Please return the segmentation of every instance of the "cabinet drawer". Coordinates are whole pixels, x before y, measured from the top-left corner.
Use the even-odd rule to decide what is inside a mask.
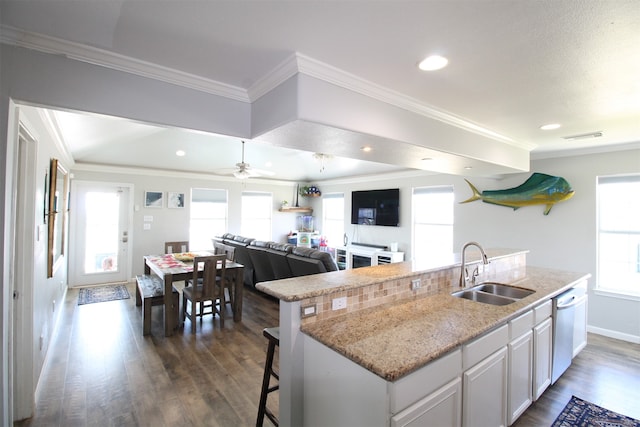
[[[509,322],[510,334],[510,340],[516,339],[528,331],[530,331],[534,325],[534,315],[533,310],[531,310],[514,319]]]
[[[397,413],[423,397],[431,393],[450,381],[455,378],[461,375],[461,350],[458,349],[453,352],[438,359],[393,383],[390,388],[390,411],[392,414]]]
[[[552,315],[552,301],[550,300],[534,308],[535,318],[535,325],[539,324]]]
[[[507,323],[497,329],[478,338],[474,341],[463,346],[463,370],[466,370],[487,357],[502,347],[506,346],[509,340],[509,329]]]

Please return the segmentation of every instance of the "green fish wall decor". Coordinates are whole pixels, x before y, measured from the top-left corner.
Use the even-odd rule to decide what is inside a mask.
[[[487,190],[480,192],[475,186],[465,179],[473,192],[472,197],[459,203],[467,203],[477,200],[481,200],[486,203],[509,207],[515,210],[521,207],[541,204],[546,205],[543,215],[548,215],[554,204],[563,201],[570,199],[575,193],[568,182],[564,178],[538,173],[534,173],[522,184],[513,188],[501,190]]]

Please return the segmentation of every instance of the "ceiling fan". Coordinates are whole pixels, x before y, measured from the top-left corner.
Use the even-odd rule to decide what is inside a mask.
[[[242,159],[240,163],[236,163],[236,168],[226,170],[222,173],[231,174],[239,179],[247,179],[252,177],[271,176],[275,175],[275,173],[271,171],[264,170],[252,168],[249,163],[245,163],[244,155],[245,141],[242,141]]]

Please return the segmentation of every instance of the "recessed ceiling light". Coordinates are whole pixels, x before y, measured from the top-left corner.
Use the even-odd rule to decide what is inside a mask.
[[[271,161],[267,161],[265,164],[266,167],[272,167],[272,165],[273,165]]]
[[[360,149],[365,152],[369,152],[373,150],[372,149],[370,146],[364,146]]]
[[[465,166],[464,169],[467,170],[471,170],[473,169],[472,166]]]
[[[432,55],[422,60],[418,65],[419,69],[426,71],[432,71],[439,70],[445,67],[448,63],[448,59],[442,56],[438,55]]]
[[[421,159],[423,161],[431,161],[434,159],[431,157],[426,157]]]
[[[547,124],[540,126],[540,129],[543,130],[553,130],[557,129],[561,127],[561,125],[557,123],[550,123],[552,124]]]
[[[178,150],[177,152],[176,150],[176,155],[180,157],[182,157],[186,155],[186,152],[182,150]]]

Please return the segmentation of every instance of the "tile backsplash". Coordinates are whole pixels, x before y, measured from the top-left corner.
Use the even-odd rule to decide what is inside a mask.
[[[431,271],[404,278],[390,280],[357,288],[305,299],[301,301],[301,307],[315,306],[316,316],[304,317],[300,320],[303,325],[355,312],[360,310],[401,301],[419,298],[443,291],[450,292],[458,288],[460,267],[450,267],[439,270]],[[519,253],[492,260],[477,278],[482,281],[490,280],[510,283],[526,277],[526,253]],[[347,301],[346,308],[332,311],[332,300],[346,296]],[[420,279],[420,287],[412,291],[412,280]],[[468,268],[469,272],[473,271],[477,263],[471,263]]]

